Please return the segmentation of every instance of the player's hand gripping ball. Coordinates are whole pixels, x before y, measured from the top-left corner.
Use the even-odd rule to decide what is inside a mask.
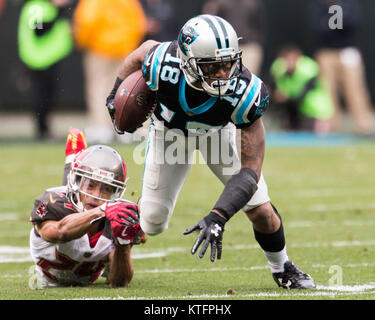
[[[150,117],[156,106],[156,97],[155,92],[151,91],[147,85],[142,75],[142,70],[137,70],[126,78],[121,84],[116,93],[114,101],[115,115],[115,121],[116,125],[120,130],[128,132],[133,132],[145,122]]]

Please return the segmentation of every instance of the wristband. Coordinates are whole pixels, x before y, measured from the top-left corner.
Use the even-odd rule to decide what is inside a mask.
[[[252,197],[258,188],[257,183],[257,174],[252,169],[248,168],[242,168],[238,173],[232,176],[226,184],[224,189],[219,199],[215,205],[213,209],[217,210],[228,220],[243,207]]]

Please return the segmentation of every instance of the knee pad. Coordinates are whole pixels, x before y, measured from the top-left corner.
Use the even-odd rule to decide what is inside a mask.
[[[142,200],[140,208],[140,225],[142,229],[146,234],[151,235],[156,235],[164,231],[168,228],[169,214],[169,209],[165,206],[156,202],[146,201]]]

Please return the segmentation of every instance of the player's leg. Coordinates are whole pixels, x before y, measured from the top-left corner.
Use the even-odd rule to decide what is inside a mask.
[[[252,223],[255,237],[262,249],[269,263],[273,277],[278,286],[289,289],[309,289],[317,287],[310,275],[306,274],[297,268],[289,259],[287,253],[283,226],[281,217],[274,206],[269,202],[258,205],[250,202],[245,210],[246,214]]]
[[[262,173],[258,183],[258,189],[248,203],[244,206],[243,210],[252,223],[255,238],[263,250],[271,269],[274,278],[277,284],[286,288],[311,288],[316,287],[311,277],[298,270],[290,260],[287,255],[283,226],[281,217],[274,206],[271,204],[267,185]],[[224,184],[230,179],[231,175],[225,173],[240,166],[238,157],[233,157],[233,163],[228,163],[224,161],[218,164],[212,162],[212,155],[208,153],[208,157],[205,157],[208,165],[213,172]],[[236,149],[236,138],[231,134],[234,130],[230,126],[225,128],[230,133],[224,133],[220,135],[220,145],[228,144],[230,146],[229,151],[233,153]],[[225,159],[225,155],[222,155],[221,159]],[[208,150],[214,150],[214,148],[208,148]]]
[[[155,122],[150,125],[148,141],[146,151],[141,200],[139,204],[140,208],[140,224],[143,231],[149,235],[156,235],[164,231],[168,228],[169,221],[171,217],[180,191],[191,167],[191,159],[194,153],[185,148],[189,140],[182,135],[176,142],[166,141],[163,128],[156,128]],[[175,163],[175,159],[170,159],[168,151],[172,151],[173,144],[182,150],[186,157],[186,161],[181,161],[181,163]]]

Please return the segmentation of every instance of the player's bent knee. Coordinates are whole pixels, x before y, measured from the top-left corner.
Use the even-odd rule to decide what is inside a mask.
[[[257,222],[260,220],[267,220],[267,218],[271,215],[273,215],[273,210],[272,206],[270,202],[267,202],[255,207],[249,208],[246,211],[244,210],[248,217],[252,222]]]
[[[153,202],[149,202],[141,201],[140,225],[144,232],[149,235],[156,235],[165,231],[168,227],[168,223],[169,209],[161,204]]]

